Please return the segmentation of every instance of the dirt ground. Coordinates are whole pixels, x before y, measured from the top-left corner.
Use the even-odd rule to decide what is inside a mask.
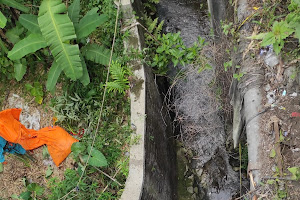
[[[265,92],[265,97],[263,101],[266,111],[262,116],[261,127],[263,134],[261,139],[262,141],[261,148],[263,149],[261,157],[263,158],[263,163],[261,163],[262,169],[261,173],[263,182],[266,183],[269,179],[269,183],[272,183],[275,177],[279,179],[278,183],[268,184],[258,188],[258,197],[265,199],[275,199],[275,196],[279,193],[286,193],[287,197],[282,197],[281,199],[300,200],[300,185],[299,181],[290,180],[292,175],[288,170],[288,168],[295,167],[300,167],[300,116],[293,116],[292,113],[300,113],[300,96],[298,92],[297,76],[294,81],[288,76],[283,76],[282,81],[278,81],[276,77],[266,80],[264,88]],[[276,131],[274,125],[274,119],[278,119],[278,124],[281,137],[279,141],[275,138]],[[279,155],[277,150],[275,157],[271,156],[272,151],[276,150],[276,144],[280,144]],[[282,168],[282,173],[280,176],[280,168]],[[275,70],[281,68],[278,65]]]
[[[43,157],[43,150],[44,146],[41,147],[31,151],[27,151],[27,154],[32,158],[30,159],[26,156],[19,156],[6,153],[5,158],[4,171],[0,175],[0,199],[12,199],[10,195],[16,194],[18,195],[25,191],[24,180],[30,183],[38,183],[45,188],[51,178],[55,177],[59,180],[63,180],[65,168],[73,168],[73,160],[70,156],[57,168],[52,161],[51,157],[47,159]],[[48,103],[51,98],[50,95],[45,98],[42,105],[37,104],[32,97],[28,97],[24,92],[19,89],[13,89],[7,93],[6,99],[3,103],[1,110],[12,108],[22,108],[23,110],[21,114],[20,121],[28,128],[39,129],[53,124],[53,112],[49,108]],[[49,167],[54,171],[51,176],[46,178],[46,172]],[[50,192],[46,189],[44,194],[45,196]]]

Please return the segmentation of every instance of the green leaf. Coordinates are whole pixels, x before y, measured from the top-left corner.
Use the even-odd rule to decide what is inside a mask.
[[[246,38],[251,39],[255,39],[259,40],[263,39],[266,35],[268,33],[260,33],[260,34],[248,37]]]
[[[38,24],[38,16],[30,14],[21,14],[19,18],[19,21],[22,25],[23,26],[28,30],[33,33],[40,34],[41,34],[41,32],[40,28]]]
[[[88,162],[91,166],[98,167],[103,167],[108,165],[107,161],[105,157],[100,151],[93,148],[91,154],[91,156]],[[82,158],[86,161],[88,157],[88,155],[86,155]],[[89,153],[91,149],[91,148],[89,145],[88,150]]]
[[[20,198],[24,200],[28,200],[31,199],[31,192],[29,191],[25,191],[27,192],[24,192],[20,194]]]
[[[67,10],[64,4],[59,0],[44,0],[40,7],[38,21],[41,31],[45,39],[50,47],[50,49],[58,65],[62,66],[65,73],[71,80],[75,80],[81,77],[83,75],[81,61],[79,55],[80,53],[78,45],[73,45],[69,44],[69,41],[76,38],[75,30],[73,24],[67,14],[65,14],[66,10]]]
[[[93,61],[93,62],[107,66],[108,66],[110,57],[110,50],[105,48],[104,46],[100,46],[96,44],[88,44],[81,49],[82,51],[83,56],[88,60]]]
[[[30,35],[22,40],[15,44],[12,50],[8,52],[8,57],[12,60],[16,60],[21,58],[30,53],[32,53],[38,50],[47,46],[47,44],[42,35],[38,34],[30,34]]]
[[[267,33],[263,39],[262,43],[261,41],[261,46],[262,46],[264,47],[272,44],[275,43],[275,36],[272,32],[268,32],[270,33]]]
[[[76,24],[78,24],[79,20],[80,8],[80,0],[74,0],[72,4],[68,7],[68,15],[73,23]]]
[[[88,71],[84,58],[83,58],[81,54],[80,57],[82,62],[83,72],[83,76],[79,79],[81,83],[85,86],[86,86],[90,83],[90,79]]]
[[[35,192],[37,196],[41,196],[43,194],[44,190],[44,188],[43,188],[39,185],[36,183],[32,183],[28,185],[27,188],[28,191]]]
[[[33,88],[34,87],[30,84],[26,83],[25,86],[26,90],[30,92]]]
[[[71,151],[76,155],[80,154],[81,153],[86,150],[86,145],[85,147],[84,143],[80,142],[75,142],[77,143],[73,143],[71,147]]]
[[[300,179],[300,168],[298,167],[290,167],[292,168],[288,168],[288,172],[289,170],[291,172],[293,176],[292,175],[292,179],[297,181],[298,180]]]
[[[1,11],[0,12],[0,28],[4,28],[6,26],[7,20],[5,16],[3,15]]]
[[[270,153],[270,157],[273,158],[276,156],[276,153],[274,149],[272,149]]]
[[[15,199],[19,199],[19,196],[17,194],[13,194],[12,196],[11,194],[11,198]]]
[[[17,26],[7,31],[6,34],[5,34],[8,39],[14,44],[18,42],[19,40],[20,42],[20,35],[23,33],[24,29],[22,26],[18,26],[17,24]]]
[[[4,164],[0,163],[0,173],[4,172],[3,171],[3,165]]]
[[[108,17],[105,15],[100,15],[100,16],[96,13],[97,14],[89,15],[88,15],[82,18],[79,23],[76,27],[76,32],[78,40],[79,39],[83,38],[87,36],[94,31],[98,27],[104,23],[108,20]]]
[[[274,184],[275,180],[267,180],[267,184],[271,185]]]
[[[49,165],[46,171],[45,177],[47,178],[51,176],[53,172],[53,170]]]
[[[57,62],[53,61],[52,65],[48,73],[48,76],[46,84],[46,89],[49,91],[54,91],[57,81],[60,75],[63,70],[63,69],[59,64],[58,66]]]
[[[22,64],[21,62],[16,62],[18,63],[14,63],[14,75],[17,81],[20,81],[22,79],[26,72],[27,66]]]
[[[19,3],[14,0],[0,0],[0,3],[2,3],[10,7],[17,9],[26,13],[29,13],[30,11],[31,10],[27,7]]]

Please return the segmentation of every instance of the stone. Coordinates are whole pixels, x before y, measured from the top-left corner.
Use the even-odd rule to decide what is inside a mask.
[[[265,57],[264,62],[265,60],[265,64],[272,68],[276,66],[279,62],[279,60],[277,56],[276,56],[274,52],[269,51]]]

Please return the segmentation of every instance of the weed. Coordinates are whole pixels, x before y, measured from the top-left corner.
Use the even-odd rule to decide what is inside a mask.
[[[34,82],[34,84],[32,85],[28,83],[29,84],[25,84],[25,87],[28,92],[33,96],[35,97],[35,99],[36,103],[41,104],[43,100],[43,94],[44,96],[42,85],[38,82]]]

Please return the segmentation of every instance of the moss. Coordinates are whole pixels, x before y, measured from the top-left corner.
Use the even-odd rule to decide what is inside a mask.
[[[185,150],[178,141],[177,144],[177,159],[178,185],[178,200],[192,200],[194,199],[192,196],[193,193],[188,192],[188,188],[192,187],[193,188],[194,179],[192,178],[186,177],[187,173],[189,170],[189,164],[188,160],[185,156]]]
[[[141,90],[143,89],[143,86],[144,80],[136,78],[137,77],[133,77],[131,81],[132,89],[131,87],[131,92],[135,94],[136,98],[139,98]]]

